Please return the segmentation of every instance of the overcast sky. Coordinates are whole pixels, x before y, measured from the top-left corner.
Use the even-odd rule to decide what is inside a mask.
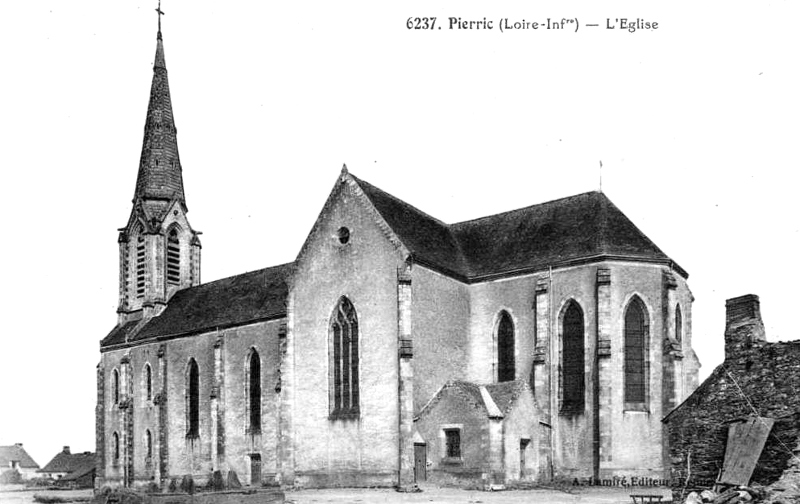
[[[287,2],[163,0],[163,37],[191,225],[203,233],[203,281],[293,261],[345,162],[351,172],[444,221],[453,223],[599,188],[601,160],[603,192],[662,249],[690,273],[689,284],[695,296],[692,338],[706,376],[722,359],[725,298],[758,293],[770,340],[795,338],[793,291],[800,281],[795,263],[799,241],[796,205],[800,106],[798,3],[790,1],[708,2]],[[94,451],[95,366],[99,360],[99,343],[116,322],[118,283],[117,230],[128,222],[139,159],[156,42],[156,2],[61,1],[7,2],[0,20],[3,74],[0,108],[3,196],[0,202],[3,235],[2,346],[0,353],[0,445],[22,442],[41,466],[66,444],[76,451]],[[500,18],[513,22],[577,19],[579,30],[498,31]],[[622,17],[658,22],[658,30],[629,32],[605,28]],[[493,21],[493,30],[450,30],[448,17]],[[437,16],[435,30],[407,30],[410,16]]]

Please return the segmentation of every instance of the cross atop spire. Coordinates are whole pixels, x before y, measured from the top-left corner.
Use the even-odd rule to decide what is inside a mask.
[[[161,0],[159,0],[158,5],[159,6],[155,9],[158,15],[158,34],[157,36],[159,40],[162,38],[161,31],[161,16],[165,14],[161,9],[160,7],[161,3]]]

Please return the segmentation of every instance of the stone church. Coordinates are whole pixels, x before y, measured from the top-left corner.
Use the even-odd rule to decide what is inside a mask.
[[[691,346],[692,295],[687,285],[687,273],[651,241],[601,192],[590,192],[465,222],[446,224],[342,169],[295,261],[206,283],[201,283],[201,241],[189,222],[160,26],[132,212],[119,237],[119,322],[101,342],[97,379],[97,485],[170,488],[190,476],[200,486],[217,473],[246,485],[345,486],[411,486],[422,481],[491,486],[523,481],[542,482],[557,478],[604,478],[616,475],[662,477],[669,464],[663,417],[696,387],[699,364]]]

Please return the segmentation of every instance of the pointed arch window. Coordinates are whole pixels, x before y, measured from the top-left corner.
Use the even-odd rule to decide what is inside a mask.
[[[146,401],[152,401],[152,371],[148,362],[144,368],[143,376],[144,380],[144,397]]]
[[[200,400],[199,388],[200,384],[199,369],[196,361],[192,358],[189,362],[187,373],[186,413],[187,421],[187,429],[186,436],[189,438],[196,438],[199,434],[199,398]]]
[[[583,313],[580,307],[575,301],[571,301],[567,307],[562,320],[562,361],[561,386],[562,398],[561,411],[565,414],[575,414],[583,412],[585,404],[585,353],[584,320]]]
[[[113,404],[118,404],[120,399],[120,380],[119,371],[116,369],[114,369],[112,375],[112,390]]]
[[[169,232],[167,238],[167,281],[169,284],[176,285],[180,284],[180,243],[177,228],[173,227]]]
[[[136,248],[136,297],[140,298],[144,297],[145,289],[146,253],[145,240],[140,230],[137,237]]]
[[[119,464],[120,454],[120,447],[119,434],[116,432],[114,432],[112,438],[112,462],[115,466]]]
[[[682,337],[682,314],[681,310],[680,305],[676,305],[675,316],[675,337],[677,341],[681,341]]]
[[[331,375],[330,387],[331,418],[357,418],[359,414],[359,328],[355,308],[346,297],[342,297],[334,310],[331,319],[329,332],[330,348],[330,369]]]
[[[513,322],[508,312],[502,310],[497,327],[497,353],[498,357],[497,378],[498,382],[513,381],[515,378],[515,334]]]
[[[624,344],[624,400],[627,405],[644,405],[646,401],[647,369],[646,363],[647,351],[648,327],[645,310],[641,301],[634,297],[625,313]]]
[[[146,463],[150,463],[152,459],[153,450],[152,435],[149,429],[145,431],[145,459]]]
[[[248,398],[248,420],[249,418],[248,431],[251,434],[261,434],[261,416],[262,412],[261,395],[261,362],[259,353],[253,348],[249,358],[248,367],[248,388],[247,392]]]

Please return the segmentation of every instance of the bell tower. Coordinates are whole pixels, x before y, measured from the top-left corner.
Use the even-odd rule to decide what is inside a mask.
[[[170,297],[177,291],[200,283],[200,233],[193,230],[186,217],[188,211],[183,187],[182,170],[177,143],[177,135],[171,102],[161,29],[161,6],[157,10],[159,18],[153,75],[132,209],[127,225],[119,230],[119,323],[160,314]]]

